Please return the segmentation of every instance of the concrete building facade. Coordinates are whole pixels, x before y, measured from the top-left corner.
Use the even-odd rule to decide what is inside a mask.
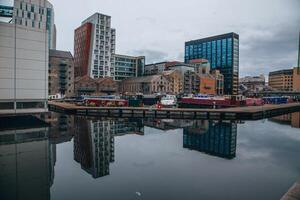
[[[74,95],[74,63],[72,54],[70,52],[54,50],[50,50],[49,57],[49,90],[49,95],[55,95],[59,94],[64,97],[70,97]]]
[[[48,38],[48,47],[51,49],[56,49],[56,27],[54,21],[54,11],[53,6],[49,1],[45,0],[14,0],[13,22],[16,24],[32,28],[36,30],[47,30]]]
[[[286,70],[282,70],[271,72],[269,74],[269,86],[275,90],[282,91],[293,91],[293,71],[292,69],[288,69]]]
[[[96,13],[83,21],[81,26],[75,30],[74,39],[74,47],[75,69],[75,73],[76,77],[88,75],[92,78],[97,78],[110,77],[115,78],[115,61],[114,56],[115,52],[116,30],[111,27],[111,17],[109,16],[98,13]]]
[[[0,113],[8,113],[12,114],[23,113],[47,112],[48,86],[48,57],[49,53],[48,42],[48,35],[46,30],[33,28],[20,25],[0,22]]]
[[[117,81],[121,81],[128,78],[135,77],[143,76],[145,68],[145,57],[143,56],[136,57],[132,56],[116,54],[115,57],[115,80]]]

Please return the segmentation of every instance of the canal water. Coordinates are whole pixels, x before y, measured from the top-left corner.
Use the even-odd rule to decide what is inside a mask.
[[[102,119],[63,115],[53,113],[42,117],[48,124],[32,118],[8,120],[0,122],[0,200],[28,199],[33,200],[82,200],[97,199],[112,200],[132,200],[136,199],[153,200],[197,200],[202,199],[259,200],[280,199],[300,176],[300,144],[299,113],[258,121],[239,121],[177,120],[131,119]]]

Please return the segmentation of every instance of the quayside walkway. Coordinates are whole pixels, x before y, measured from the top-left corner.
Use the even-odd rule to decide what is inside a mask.
[[[59,112],[68,114],[90,116],[113,117],[121,117],[125,118],[130,117],[157,118],[188,119],[193,119],[234,120],[256,120],[261,119],[268,118],[294,112],[300,112],[300,103],[292,103],[288,104],[272,105],[268,104],[263,106],[237,107],[233,108],[215,109],[195,109],[173,108],[163,108],[159,109],[148,107],[92,107],[78,106],[73,104],[67,103],[58,102],[50,101],[49,104],[49,111]]]

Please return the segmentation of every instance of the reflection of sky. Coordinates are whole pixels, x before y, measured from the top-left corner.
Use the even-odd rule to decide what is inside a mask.
[[[0,5],[11,6],[13,6],[13,0],[0,0]]]

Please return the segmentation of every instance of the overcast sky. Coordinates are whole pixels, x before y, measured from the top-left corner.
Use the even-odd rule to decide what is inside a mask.
[[[112,25],[117,31],[117,45],[116,52],[120,54],[141,55],[145,55],[148,63],[170,60],[183,60],[184,50],[184,42],[189,40],[231,32],[235,32],[239,34],[240,38],[240,76],[249,75],[263,74],[267,75],[270,70],[289,68],[297,65],[298,38],[300,29],[300,0],[178,0],[67,0],[50,0],[55,9],[55,20],[57,27],[57,48],[60,50],[68,50],[73,52],[73,43],[74,29],[79,26],[84,19],[97,12],[112,16]]]

